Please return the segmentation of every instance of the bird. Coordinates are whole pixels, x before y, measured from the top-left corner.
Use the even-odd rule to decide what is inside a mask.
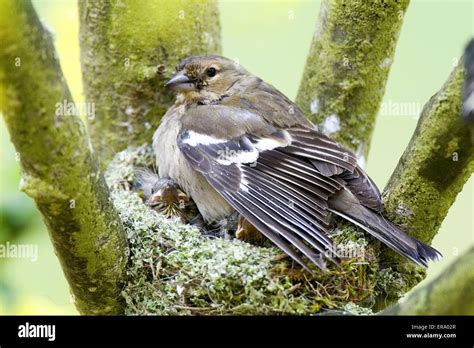
[[[168,178],[161,178],[154,172],[146,168],[139,168],[135,173],[137,184],[137,188],[141,193],[143,199],[146,205],[161,214],[168,218],[178,217],[184,224],[194,220],[197,215],[196,207],[190,197],[180,189],[176,182]]]
[[[173,179],[194,201],[205,222],[211,223],[239,213],[239,232],[246,226],[252,226],[306,270],[311,263],[326,271],[326,260],[339,264],[335,245],[331,237],[336,216],[355,224],[389,247],[418,265],[428,267],[428,261],[441,258],[441,254],[430,246],[410,236],[382,215],[382,200],[377,186],[358,164],[355,154],[319,131],[316,125],[309,121],[298,106],[276,88],[249,72],[235,61],[216,55],[186,57],[176,66],[176,70],[165,86],[176,93],[176,101],[166,112],[154,134],[152,144],[160,177]]]

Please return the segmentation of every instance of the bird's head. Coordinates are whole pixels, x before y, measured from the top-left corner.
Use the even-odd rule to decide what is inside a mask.
[[[229,92],[229,90],[237,84],[242,77],[249,73],[239,65],[233,61],[223,57],[213,55],[211,56],[197,56],[189,57],[181,61],[176,68],[176,72],[170,80],[166,83],[166,87],[178,92],[183,99],[189,103],[195,103],[208,104],[220,99]]]

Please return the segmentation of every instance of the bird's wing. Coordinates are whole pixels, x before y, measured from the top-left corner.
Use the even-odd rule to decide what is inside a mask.
[[[342,157],[354,157],[353,153],[338,146],[335,142],[321,134],[319,134],[318,140],[315,139],[313,132],[307,130],[314,130],[315,126],[311,123],[297,106],[283,94],[275,88],[262,80],[258,79],[251,85],[250,90],[245,93],[245,96],[239,95],[227,98],[222,101],[223,105],[231,105],[236,104],[242,109],[256,112],[269,122],[277,127],[285,129],[290,128],[294,129],[299,128],[293,135],[297,147],[309,145],[314,146],[315,141],[319,141],[320,147],[323,151],[329,147],[334,148],[335,145],[338,151],[342,151]],[[379,190],[372,180],[367,176],[363,170],[356,166],[353,171],[334,163],[312,158],[311,162],[322,174],[327,176],[340,175],[347,182],[347,187],[360,201],[363,205],[380,212],[382,211],[382,204]]]
[[[328,209],[327,200],[337,191],[346,186],[348,182],[332,172],[352,174],[356,172],[357,164],[354,154],[318,132],[315,128],[293,127],[282,129],[271,124],[257,114],[241,108],[217,105],[196,107],[195,111],[188,112],[182,119],[183,128],[178,137],[178,146],[193,168],[201,173],[216,190],[241,214],[273,242],[304,266],[304,263],[296,251],[300,252],[322,268],[321,254],[335,261],[334,245],[328,235],[331,224],[331,215]]]

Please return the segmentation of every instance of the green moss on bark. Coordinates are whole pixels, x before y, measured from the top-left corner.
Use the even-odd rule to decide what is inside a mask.
[[[414,134],[407,148],[402,156],[383,193],[385,210],[388,217],[407,231],[413,236],[429,244],[436,234],[441,224],[462,188],[471,175],[474,169],[474,151],[469,128],[462,122],[460,115],[462,88],[464,80],[464,70],[460,64],[453,72],[441,90],[431,98],[424,108]],[[386,250],[380,263],[392,265],[400,273],[406,283],[405,293],[425,277],[425,272],[392,252]],[[398,298],[398,294],[390,294],[387,299],[388,303]]]
[[[0,40],[2,47],[0,54],[0,105],[12,140],[20,158],[22,171],[21,188],[34,199],[48,229],[55,249],[71,288],[77,309],[83,314],[112,314],[121,313],[123,304],[119,286],[127,259],[127,248],[123,226],[108,197],[109,192],[102,174],[91,152],[89,141],[80,117],[57,114],[56,104],[72,100],[60,68],[49,33],[43,28],[30,2],[6,0],[0,2],[1,21],[0,26]]]
[[[323,0],[318,21],[296,101],[310,119],[335,139],[367,159],[371,136],[374,127],[376,115],[384,93],[385,86],[405,11],[410,0],[369,2],[360,0],[351,1],[339,0],[333,1]]]
[[[217,4],[214,0],[198,1],[171,0],[153,1],[149,0],[137,1],[100,1],[79,1],[80,15],[80,31],[81,59],[85,91],[88,102],[95,103],[96,117],[89,117],[88,126],[93,145],[100,158],[103,167],[115,154],[130,145],[138,146],[150,140],[163,115],[174,100],[174,94],[164,88],[165,81],[171,76],[175,66],[181,59],[191,55],[211,53],[219,53],[221,48]]]

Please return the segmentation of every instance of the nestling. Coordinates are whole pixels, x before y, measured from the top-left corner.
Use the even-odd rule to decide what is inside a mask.
[[[138,187],[141,192],[146,205],[169,218],[174,217],[179,217],[183,223],[187,223],[194,219],[197,214],[194,204],[185,193],[181,191],[177,185],[173,180],[166,178],[161,178],[154,172],[148,169],[140,169],[135,174],[137,179]]]
[[[177,92],[176,103],[167,111],[153,137],[153,143],[160,178],[172,178],[192,197],[205,221],[211,223],[229,217],[236,211],[247,221],[240,224],[253,226],[297,262],[306,268],[305,256],[321,268],[325,269],[324,258],[338,263],[334,244],[329,235],[334,223],[334,216],[338,216],[359,226],[394,250],[420,265],[427,266],[427,261],[442,256],[435,249],[411,237],[381,215],[382,205],[379,191],[373,182],[358,165],[354,154],[318,131],[295,104],[272,86],[246,71],[243,67],[228,59],[217,56],[199,56],[185,59],[178,65],[176,73],[166,85]]]

